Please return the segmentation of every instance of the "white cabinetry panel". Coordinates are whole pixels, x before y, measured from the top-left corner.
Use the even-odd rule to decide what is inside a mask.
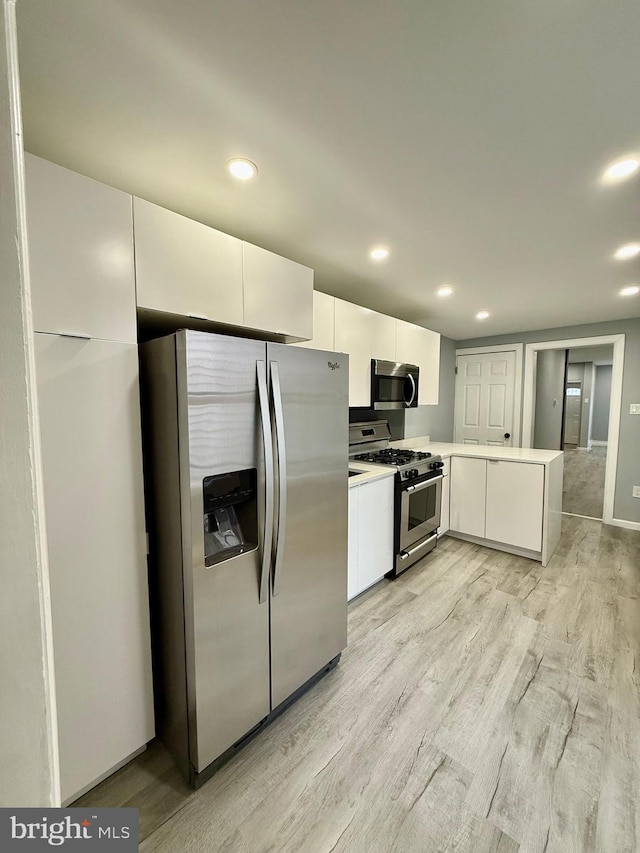
[[[444,534],[449,530],[450,526],[450,459],[448,458],[443,460],[444,466],[442,470],[443,475],[442,488],[441,521],[439,529],[439,534]]]
[[[369,406],[371,401],[371,331],[370,320],[372,312],[368,309],[336,298],[335,303],[335,350],[341,352],[348,353],[350,357],[349,362],[349,406]]]
[[[141,747],[154,736],[140,426],[137,346],[129,344],[37,334],[35,340],[51,594],[62,793],[65,802]]]
[[[187,316],[195,316],[239,326],[243,325],[242,260],[242,241],[205,225],[135,197],[134,211],[136,258],[137,302],[140,307]]]
[[[418,365],[420,370],[418,405],[434,405],[438,403],[439,393],[440,335],[422,327],[397,319],[396,344],[396,361]]]
[[[243,262],[244,326],[296,338],[310,340],[313,336],[313,270],[295,262],[248,243],[242,242]]]
[[[390,476],[353,486],[349,490],[349,550],[348,599],[353,598],[383,578],[393,567],[394,562],[393,545],[394,477]]]
[[[485,538],[486,471],[486,459],[481,459],[458,457],[452,457],[451,461],[450,486],[450,529],[469,535]]]
[[[319,291],[313,291],[313,338],[309,341],[296,342],[296,345],[314,349],[335,351],[335,343],[334,325],[335,319],[335,298]]]
[[[77,335],[135,343],[137,339],[133,247],[132,196],[32,155],[25,156],[26,174],[28,234],[34,327],[36,331]]]
[[[487,460],[486,515],[486,538],[495,541],[535,551],[542,551],[542,525],[544,494],[544,466],[525,463]]]
[[[396,354],[396,331],[397,319],[377,312],[371,312],[370,321],[371,358],[392,361],[397,361]]]

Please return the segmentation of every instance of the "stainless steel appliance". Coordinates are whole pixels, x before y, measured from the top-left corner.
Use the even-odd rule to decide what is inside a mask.
[[[141,345],[148,511],[159,649],[161,735],[183,771],[196,787],[306,688],[336,664],[346,644],[347,550],[348,499],[347,482],[348,356],[194,331],[184,331]]]
[[[427,452],[389,448],[390,432],[388,421],[381,421],[352,423],[349,427],[350,457],[355,460],[377,465],[390,465],[395,467],[394,536],[395,564],[386,577],[395,578],[436,547],[441,514],[442,474],[443,463],[440,456]]]
[[[372,358],[371,369],[371,408],[375,410],[405,409],[419,406],[418,405],[419,366],[392,362]]]

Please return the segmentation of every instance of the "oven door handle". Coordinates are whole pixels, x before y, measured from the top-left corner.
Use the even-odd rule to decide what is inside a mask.
[[[429,479],[417,485],[411,485],[402,491],[411,492],[419,491],[435,483],[443,480],[444,475],[439,475]]]
[[[414,377],[411,373],[407,373],[406,379],[410,379],[411,383],[412,390],[410,399],[407,401],[405,398],[405,403],[406,407],[411,407],[414,401],[416,394],[416,385]]]

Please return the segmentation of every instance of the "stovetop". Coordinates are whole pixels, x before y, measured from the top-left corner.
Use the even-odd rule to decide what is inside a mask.
[[[399,468],[402,466],[429,459],[433,456],[430,452],[424,452],[391,448],[387,448],[370,452],[358,454],[353,457],[356,461],[378,464],[393,465]]]

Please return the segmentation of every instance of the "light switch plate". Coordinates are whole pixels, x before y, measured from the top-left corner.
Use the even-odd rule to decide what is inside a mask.
[[[632,496],[635,498],[640,498],[640,486],[633,486],[632,492]]]
[[[640,415],[640,403],[638,403],[632,404],[634,403],[630,404],[630,408],[629,413],[633,415]]]

